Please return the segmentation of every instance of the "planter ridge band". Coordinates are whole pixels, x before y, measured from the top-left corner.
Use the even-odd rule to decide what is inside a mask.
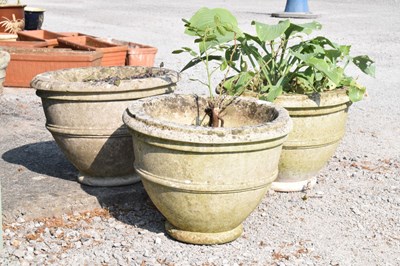
[[[65,155],[80,172],[78,181],[85,184],[95,186],[115,186],[131,184],[140,180],[135,173],[132,163],[134,159],[132,139],[127,129],[121,121],[121,115],[128,105],[137,99],[172,92],[175,88],[179,76],[175,71],[153,68],[121,66],[122,67],[99,67],[77,68],[44,73],[36,76],[32,82],[33,88],[37,89],[37,95],[41,97],[46,118],[46,126]],[[119,86],[102,81],[111,77],[118,77],[122,79]],[[132,76],[145,74],[151,72],[155,77],[131,79]]]

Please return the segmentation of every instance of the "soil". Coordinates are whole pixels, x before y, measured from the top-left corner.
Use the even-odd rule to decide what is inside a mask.
[[[45,126],[45,120],[40,100],[31,89],[5,89],[0,99],[0,170],[2,193],[4,236],[3,265],[280,265],[400,265],[400,133],[399,80],[400,6],[399,0],[366,1],[334,0],[328,1],[309,1],[310,11],[321,16],[317,19],[323,26],[320,33],[341,44],[352,44],[351,52],[355,55],[367,54],[376,61],[376,79],[355,73],[359,78],[359,82],[367,87],[368,97],[350,107],[346,134],[335,154],[318,176],[318,183],[312,190],[295,193],[277,193],[270,191],[244,223],[244,234],[237,240],[229,244],[214,246],[197,246],[180,243],[167,236],[163,226],[165,220],[153,206],[141,184],[114,188],[94,188],[81,185],[75,181],[77,172],[60,151]],[[162,1],[138,1],[120,0],[117,5],[107,1],[79,1],[80,9],[76,13],[78,1],[67,2],[31,0],[28,4],[46,8],[44,27],[57,32],[81,32],[96,36],[118,39],[151,45],[158,48],[155,66],[163,62],[166,68],[178,70],[189,60],[183,55],[171,55],[172,51],[184,45],[190,46],[192,39],[183,34],[184,27],[181,18],[188,18],[201,6],[229,8],[237,17],[240,27],[252,31],[251,20],[275,24],[279,19],[269,17],[270,13],[284,11],[284,1],[273,0],[225,1]],[[206,89],[188,78],[205,78],[201,68],[188,71],[179,83],[178,93],[207,94]],[[293,20],[300,24],[309,20]]]
[[[104,83],[112,84],[113,85],[117,86],[119,85],[121,81],[125,81],[139,79],[157,77],[159,77],[167,74],[167,71],[161,69],[155,73],[151,69],[147,69],[145,73],[127,77],[122,78],[118,77],[109,77],[102,79],[86,79],[82,81],[85,82],[89,82],[93,84]]]

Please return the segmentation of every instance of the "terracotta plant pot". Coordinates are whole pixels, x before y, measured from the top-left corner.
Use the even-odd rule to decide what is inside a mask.
[[[3,84],[6,74],[6,70],[10,60],[10,56],[8,52],[0,50],[0,94],[2,94],[3,90]]]
[[[0,41],[0,46],[15,47],[22,47],[29,48],[27,47],[34,48],[47,48],[47,44],[46,42],[38,41]],[[1,40],[1,36],[0,38]]]
[[[0,33],[0,41],[1,43],[6,42],[14,42],[17,40],[18,36],[15,34],[4,33]]]
[[[25,30],[40,30],[42,26],[44,19],[44,15],[45,9],[32,7],[27,7],[24,9],[25,19]]]
[[[278,163],[282,145],[291,127],[291,121],[286,110],[263,101],[247,98],[238,99],[226,109],[224,128],[214,128],[192,125],[196,119],[198,110],[205,110],[207,98],[200,97],[198,109],[195,98],[191,95],[164,95],[134,102],[124,113],[123,120],[130,130],[133,137],[135,158],[134,167],[141,177],[144,186],[152,201],[166,218],[166,230],[172,237],[180,241],[197,244],[219,244],[235,240],[242,232],[242,223],[258,205],[278,173]]]
[[[114,39],[110,39],[109,42],[121,45],[126,45],[128,46],[128,50],[126,60],[126,65],[137,66],[145,66],[152,67],[154,64],[156,54],[158,50],[157,48],[147,45],[132,42],[128,42]]]
[[[137,99],[171,92],[175,89],[178,78],[178,72],[156,68],[122,67],[100,67],[78,68],[44,73],[36,76],[32,82],[32,86],[37,90],[37,95],[41,97],[46,118],[46,126],[65,155],[79,171],[78,181],[86,185],[99,186],[114,186],[127,185],[139,181],[139,177],[135,174],[133,166],[134,157],[132,145],[132,139],[127,129],[122,123],[121,116],[126,107]],[[117,83],[113,83],[116,77],[121,78]],[[150,73],[156,77],[149,77]]]
[[[128,47],[125,45],[120,45],[114,44],[96,39],[88,36],[71,36],[69,37],[64,37],[58,39],[60,47],[70,48],[75,50],[79,50],[94,51],[94,50],[103,52],[103,57],[101,65],[104,66],[121,66],[125,65],[125,60],[127,52]]]
[[[86,36],[94,38],[98,38],[96,37],[85,33],[77,32],[58,32],[58,33],[67,37],[74,36]]]
[[[25,29],[24,28],[24,9],[26,5],[17,5],[7,4],[5,5],[0,5],[0,22],[8,20],[15,20],[20,21],[19,25],[21,30]],[[4,26],[0,24],[0,32],[9,33]]]
[[[30,82],[36,75],[44,72],[67,68],[90,66],[99,66],[102,58],[102,53],[94,51],[92,52],[74,51],[65,49],[30,48],[11,47],[1,47],[5,50],[9,52],[11,56],[11,60],[7,69],[7,75],[4,84],[5,86],[16,87],[30,87]]]
[[[351,103],[345,89],[340,89],[322,93],[313,97],[297,94],[287,94],[278,97],[274,103],[282,106],[289,111],[290,116],[293,121],[293,129],[283,147],[282,153],[279,165],[279,174],[277,179],[272,185],[272,189],[279,191],[300,191],[313,186],[316,182],[316,177],[318,173],[332,156],[345,133],[345,129],[347,117],[348,109]]]
[[[21,31],[17,33],[18,35],[18,39],[21,41],[41,41],[46,42],[48,47],[50,48],[58,46],[58,43],[57,38],[60,37],[65,37],[65,36],[59,33],[49,31],[45,30],[30,30],[28,31]]]

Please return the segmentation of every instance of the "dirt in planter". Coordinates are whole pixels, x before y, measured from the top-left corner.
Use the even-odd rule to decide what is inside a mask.
[[[144,73],[142,73],[122,78],[117,76],[112,76],[101,79],[88,78],[83,80],[83,82],[89,82],[93,84],[106,83],[111,84],[115,86],[119,86],[121,81],[127,80],[131,80],[148,78],[152,78],[162,76],[167,74],[167,70],[162,69],[156,72],[153,72],[151,68]]]

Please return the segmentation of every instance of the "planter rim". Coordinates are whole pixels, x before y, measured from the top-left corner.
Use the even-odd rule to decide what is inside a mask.
[[[12,8],[17,7],[15,8],[24,7],[25,9],[26,5],[11,4],[3,4],[5,5],[0,5],[0,8],[8,8],[6,7]]]
[[[152,117],[144,111],[143,104],[150,102],[154,106],[157,102],[164,101],[175,98],[193,98],[193,95],[181,94],[173,94],[171,95],[163,95],[145,99],[141,99],[134,102],[127,108],[123,115],[123,121],[129,128],[140,133],[164,139],[181,142],[209,144],[210,145],[220,144],[247,143],[253,143],[283,138],[289,133],[292,127],[292,122],[287,111],[284,108],[265,101],[255,99],[238,97],[233,104],[243,102],[249,102],[258,104],[260,106],[267,106],[276,110],[278,115],[275,119],[270,122],[266,122],[255,125],[225,128],[214,128],[184,124],[180,124],[159,119]],[[198,96],[204,98],[206,96]]]
[[[23,9],[25,10],[23,11],[30,12],[45,12],[45,9],[36,7],[27,7]]]
[[[153,88],[170,86],[177,83],[179,79],[179,73],[173,70],[157,68],[125,66],[117,66],[111,67],[99,66],[97,67],[91,67],[75,68],[52,71],[39,74],[32,80],[31,85],[33,88],[40,91],[65,92],[79,94],[83,94],[114,93],[131,91],[146,90]],[[120,69],[125,69],[129,70],[142,69],[160,70],[164,70],[165,74],[155,77],[150,77],[128,80],[121,80],[119,86],[107,83],[93,84],[89,82],[84,82],[81,80],[66,80],[65,76],[74,76],[74,73],[78,73],[84,71],[88,72],[87,78],[91,76],[89,73],[99,72],[103,70],[118,70]]]
[[[315,93],[311,95],[299,94],[283,94],[277,97],[274,103],[278,104],[286,108],[312,108],[325,107],[339,105],[343,104],[350,103],[350,100],[347,94],[347,88],[337,89],[323,92],[319,93]]]
[[[5,69],[7,66],[10,60],[10,54],[6,51],[0,50],[0,59],[1,57],[0,64],[0,69]]]
[[[11,39],[17,39],[18,37],[18,35],[17,34],[5,33],[0,33],[0,41]]]

